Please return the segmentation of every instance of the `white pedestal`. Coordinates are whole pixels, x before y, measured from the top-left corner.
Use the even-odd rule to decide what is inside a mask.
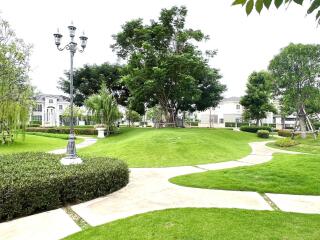
[[[105,138],[104,132],[105,130],[105,128],[97,128],[98,132],[98,136],[96,137],[101,138]]]
[[[68,165],[81,164],[83,163],[81,159],[82,158],[76,157],[78,158],[73,158],[65,157],[60,160],[60,161],[62,165]]]

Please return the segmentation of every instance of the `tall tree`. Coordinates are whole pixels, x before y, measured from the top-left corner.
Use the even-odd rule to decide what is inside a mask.
[[[32,96],[33,90],[29,82],[28,71],[29,73],[29,58],[31,46],[24,43],[22,39],[17,38],[14,32],[10,27],[9,23],[0,17],[0,133],[1,135],[0,142],[4,143],[13,141],[14,133],[21,129],[24,130],[29,118],[29,111],[33,105]]]
[[[269,9],[273,2],[277,8],[278,8],[283,5],[289,5],[292,3],[299,4],[297,5],[302,5],[306,1],[302,0],[234,0],[233,5],[240,5],[245,6],[246,12],[248,15],[253,11],[254,7],[259,14],[264,8],[265,8]],[[311,14],[315,12],[316,12],[316,19],[319,23],[320,17],[320,9],[319,11],[320,5],[320,1],[318,0],[310,0],[310,5],[307,11],[307,14]]]
[[[299,118],[299,122],[302,133],[302,137],[305,137],[306,127],[306,123],[305,112],[311,113],[320,109],[316,107],[319,102],[320,96],[320,81],[319,77],[320,71],[320,45],[316,45],[290,44],[290,45],[281,50],[281,52],[270,62],[269,69],[273,76],[274,80],[274,89],[275,95],[279,97],[280,103],[289,111],[298,113]]]
[[[148,108],[152,107],[158,104],[164,111],[167,121],[174,124],[177,115],[179,111],[187,111],[204,110],[210,107],[215,107],[222,98],[221,94],[225,90],[225,86],[218,81],[221,77],[218,71],[208,66],[208,58],[215,56],[216,51],[207,51],[206,58],[193,42],[201,42],[209,38],[199,30],[186,29],[185,26],[187,11],[186,7],[173,7],[170,9],[162,9],[158,20],[152,20],[149,25],[144,25],[142,19],[133,20],[128,22],[122,26],[122,31],[114,35],[115,43],[112,47],[119,57],[127,60],[126,74],[123,78],[131,93],[132,102],[137,103],[147,103]]]
[[[276,109],[271,102],[272,88],[272,81],[271,77],[269,73],[264,71],[259,72],[253,72],[249,77],[247,85],[246,94],[241,98],[240,103],[245,108],[244,115],[246,119],[252,119],[256,120],[257,125],[260,125],[260,120],[266,117],[268,112],[276,113]]]
[[[76,105],[81,106],[83,105],[85,99],[94,94],[98,93],[101,87],[101,84],[105,84],[108,89],[114,96],[118,104],[126,106],[128,100],[129,92],[127,88],[120,80],[121,76],[122,66],[115,64],[104,63],[100,65],[87,65],[74,71],[74,79],[75,99],[74,101]],[[66,77],[60,79],[59,84],[59,88],[66,93],[70,92],[69,72],[65,72]]]
[[[98,94],[94,94],[89,97],[89,98],[85,100],[85,106],[92,112],[94,116],[96,121],[106,126],[108,132],[110,132],[115,125],[116,119],[117,121],[120,117],[120,113],[115,99],[113,95],[110,93],[105,84],[102,84]]]

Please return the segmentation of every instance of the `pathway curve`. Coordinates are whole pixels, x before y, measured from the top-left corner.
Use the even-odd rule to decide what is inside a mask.
[[[80,149],[86,147],[87,147],[96,143],[97,141],[97,139],[96,138],[88,137],[77,136],[77,138],[85,139],[84,140],[84,141],[78,144],[76,144],[76,149]],[[48,153],[57,154],[65,154],[66,152],[66,148],[62,148],[64,149],[59,149],[51,151]]]
[[[160,168],[131,168],[130,181],[126,187],[105,197],[100,198],[76,205],[72,206],[72,210],[76,213],[92,226],[98,225],[137,214],[157,210],[172,208],[196,207],[235,208],[258,210],[274,210],[260,194],[254,192],[219,190],[193,188],[180,186],[170,183],[168,180],[173,177],[186,174],[193,173],[244,166],[249,166],[266,162],[271,160],[274,153],[301,154],[267,147],[265,142],[254,142],[250,144],[252,150],[251,154],[241,159],[227,162],[191,166]],[[5,235],[7,240],[21,240],[28,236],[32,236],[33,240],[41,239],[52,240],[56,240],[80,230],[71,220],[67,214],[60,209],[46,212],[0,224],[0,238]],[[280,194],[266,194],[282,211],[309,213],[320,213],[320,196],[303,196]],[[93,144],[88,138],[82,144],[87,146]],[[37,224],[30,225],[29,222],[36,220]],[[58,150],[53,153],[62,153]],[[61,233],[58,238],[57,232]],[[59,219],[56,218],[59,213]]]

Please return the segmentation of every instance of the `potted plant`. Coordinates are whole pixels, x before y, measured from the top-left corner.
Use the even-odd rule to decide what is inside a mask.
[[[101,138],[105,138],[105,133],[104,135],[106,128],[104,124],[99,124],[95,126],[95,127],[98,132],[98,136],[96,137]]]

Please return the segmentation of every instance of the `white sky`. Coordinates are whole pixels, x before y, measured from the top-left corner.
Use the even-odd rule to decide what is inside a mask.
[[[319,43],[320,35],[313,16],[305,16],[306,9],[293,4],[286,10],[284,6],[279,10],[273,8],[269,11],[264,11],[260,16],[256,13],[247,17],[243,8],[239,6],[231,7],[232,0],[119,0],[115,1],[101,0],[86,1],[82,0],[56,0],[52,1],[36,0],[1,0],[0,9],[3,18],[9,21],[19,37],[34,45],[33,53],[31,58],[32,70],[31,76],[33,84],[41,91],[45,93],[59,93],[57,86],[58,79],[63,76],[63,71],[69,68],[69,56],[67,51],[61,52],[57,51],[54,43],[53,34],[58,27],[64,36],[62,41],[66,44],[69,39],[67,27],[72,20],[79,31],[77,37],[84,30],[89,39],[85,53],[77,53],[75,59],[75,67],[81,67],[84,63],[95,64],[106,62],[116,63],[116,56],[109,47],[113,42],[111,35],[121,31],[121,25],[130,20],[137,18],[142,18],[147,22],[158,17],[160,10],[175,5],[179,6],[184,5],[188,8],[187,27],[200,29],[206,34],[210,35],[211,39],[203,45],[203,49],[218,49],[218,55],[212,60],[211,65],[221,70],[223,77],[222,82],[227,85],[228,89],[224,96],[239,96],[244,93],[247,77],[252,71],[266,69],[270,60],[283,47],[291,43]]]

